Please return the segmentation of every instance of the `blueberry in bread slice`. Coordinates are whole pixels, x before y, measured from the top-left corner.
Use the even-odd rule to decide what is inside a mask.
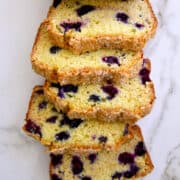
[[[67,113],[68,117],[72,118],[91,119],[110,121],[118,120],[122,122],[133,123],[150,112],[155,98],[154,90],[154,86],[149,76],[150,72],[150,61],[145,58],[141,69],[136,77],[129,80],[123,83],[117,83],[115,84],[108,81],[104,84],[76,85],[70,84],[62,85],[59,83],[53,83],[46,81],[44,90],[46,94],[50,101],[54,103],[57,109]]]
[[[93,82],[100,83],[108,79],[112,79],[114,82],[121,81],[131,78],[137,75],[140,69],[143,60],[142,56],[142,52],[133,52],[122,50],[110,50],[104,49],[79,55],[74,55],[71,51],[63,49],[57,46],[52,40],[49,35],[47,31],[47,22],[43,22],[40,27],[37,36],[33,49],[31,57],[33,69],[39,74],[40,74],[50,81],[57,82],[61,82],[61,84],[70,84],[95,83]]]
[[[80,151],[84,150],[100,150],[103,148],[112,149],[116,150],[121,144],[132,136],[131,130],[131,126],[127,124],[116,122],[115,123],[99,122],[95,120],[90,120],[84,121],[80,119],[70,119],[63,113],[57,112],[53,104],[50,103],[45,96],[43,89],[40,85],[34,88],[31,99],[25,123],[23,129],[28,135],[39,141],[43,144],[49,147],[50,150],[59,149],[63,150],[66,149],[76,149]]]
[[[134,138],[130,139],[120,147],[119,151],[113,151],[103,150],[99,152],[88,152],[80,153],[69,151],[63,153],[59,152],[55,152],[50,154],[51,161],[50,166],[50,174],[51,180],[60,180],[64,179],[71,180],[127,180],[129,179],[134,180],[137,178],[143,177],[151,172],[153,168],[153,165],[149,155],[146,149],[140,129],[138,126],[134,126],[133,129]]]
[[[70,0],[64,0],[54,3],[50,8],[48,15],[48,30],[50,34],[56,43],[61,47],[72,50],[75,53],[79,53],[105,48],[126,49],[135,51],[139,51],[144,47],[146,43],[155,33],[157,25],[157,21],[149,1],[147,0],[107,0],[103,1],[91,0],[76,0],[78,1]]]

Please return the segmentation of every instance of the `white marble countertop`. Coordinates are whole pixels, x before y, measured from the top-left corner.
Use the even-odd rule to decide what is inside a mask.
[[[27,137],[21,131],[21,127],[24,119],[32,89],[34,85],[43,83],[43,78],[35,74],[31,69],[31,65],[29,60],[29,56],[37,29],[40,23],[45,17],[49,6],[51,2],[50,0],[7,0],[5,1],[1,0],[0,13],[1,30],[0,31],[0,65],[1,69],[0,74],[0,108],[1,113],[0,124],[0,179],[11,180],[48,180],[48,165],[49,159],[45,152],[45,149],[38,143]],[[151,76],[155,83],[157,99],[151,114],[139,122],[142,128],[146,143],[152,157],[155,167],[154,171],[147,177],[143,180],[180,180],[180,119],[179,115],[180,111],[180,42],[180,2],[176,0],[152,0],[152,3],[159,20],[159,28],[157,34],[154,39],[149,42],[145,50],[145,57],[152,58],[152,74]]]

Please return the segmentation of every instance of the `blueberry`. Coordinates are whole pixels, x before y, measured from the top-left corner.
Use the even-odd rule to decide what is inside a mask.
[[[126,13],[120,12],[116,14],[116,17],[117,21],[122,21],[123,23],[127,23],[129,18],[129,17]]]
[[[69,119],[65,114],[62,120],[60,125],[63,126],[63,125],[67,125],[71,128],[76,128],[84,121],[80,119]]]
[[[139,75],[141,78],[142,84],[147,84],[145,83],[151,81],[151,80],[149,76],[150,75],[150,71],[146,68],[145,67],[141,69],[139,73]]]
[[[115,179],[119,179],[120,180],[122,176],[122,173],[118,172],[115,172],[112,176],[112,180]]]
[[[61,141],[66,140],[69,138],[70,138],[70,136],[68,132],[67,131],[63,131],[61,132],[56,134],[55,137],[57,141]]]
[[[64,85],[62,86],[58,83],[51,83],[51,87],[58,88],[58,96],[62,98],[64,98],[64,93],[68,93],[72,92],[73,93],[77,93],[78,89],[78,86],[77,86],[70,84]]]
[[[135,26],[140,29],[144,28],[144,25],[139,23],[135,23]]]
[[[144,143],[142,141],[138,143],[135,148],[135,155],[139,156],[143,156],[146,152],[146,149]]]
[[[92,165],[95,161],[97,157],[97,154],[93,153],[95,154],[89,154],[88,158],[90,161]]]
[[[53,7],[57,8],[56,7],[61,3],[61,0],[54,0],[53,3]]]
[[[104,136],[100,136],[98,139],[100,143],[106,143],[108,139],[106,139],[108,138]]]
[[[78,89],[78,86],[72,85],[73,84],[69,84],[67,85],[63,85],[62,88],[65,93],[71,92],[76,93],[77,93]]]
[[[76,175],[82,172],[83,170],[83,164],[79,157],[77,156],[73,156],[72,158],[71,165],[73,174]]]
[[[61,88],[60,84],[58,83],[51,83],[51,87],[55,88],[59,88],[57,89]]]
[[[41,109],[46,108],[46,107],[48,103],[47,101],[41,101],[43,102],[39,103],[39,109]]]
[[[78,16],[82,16],[96,9],[95,8],[95,7],[91,5],[84,5],[82,6],[76,10]]]
[[[130,166],[130,170],[129,170],[125,172],[124,172],[123,176],[126,178],[130,178],[136,175],[139,170],[139,166],[138,168],[137,166],[133,164],[133,165]]]
[[[120,163],[127,164],[135,163],[134,162],[134,155],[131,154],[127,152],[126,152],[119,154],[119,155],[118,159]]]
[[[51,163],[54,167],[58,165],[62,164],[63,155],[61,154],[56,155],[54,154],[50,154],[51,159]]]
[[[57,110],[54,106],[51,110],[54,112],[57,112]]]
[[[82,180],[91,180],[91,177],[87,176],[85,176],[80,179]]]
[[[64,29],[65,33],[66,32],[71,29],[74,29],[76,31],[81,32],[81,26],[83,25],[82,22],[64,22],[60,24]]]
[[[41,130],[40,126],[36,125],[33,121],[29,120],[28,119],[25,125],[25,129],[29,132],[33,134],[38,134],[41,138],[42,136]]]
[[[128,132],[129,124],[125,124],[127,125],[125,126],[123,134],[124,136],[128,134]]]
[[[102,89],[103,91],[109,95],[109,96],[106,98],[110,100],[114,98],[118,93],[118,89],[112,85],[105,85],[107,86],[103,86]]]
[[[63,180],[59,177],[57,176],[59,175],[53,174],[51,177],[52,180]]]
[[[50,49],[50,53],[53,54],[55,54],[60,51],[60,48],[57,46],[52,46]]]
[[[108,65],[113,64],[118,64],[116,65],[120,66],[119,59],[117,57],[113,56],[105,56],[107,57],[103,57],[102,60],[104,62],[108,64]]]
[[[55,123],[58,117],[59,116],[53,116],[49,117],[46,121],[46,122],[51,123]]]
[[[97,95],[92,94],[91,96],[90,94],[89,101],[97,102],[100,101],[100,97]]]
[[[44,94],[44,92],[41,88],[40,90],[37,90],[36,93],[40,95]]]

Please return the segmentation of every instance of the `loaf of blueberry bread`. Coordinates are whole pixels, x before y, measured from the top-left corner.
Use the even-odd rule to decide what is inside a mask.
[[[115,82],[128,79],[133,77],[137,75],[141,67],[143,59],[142,56],[142,52],[138,52],[136,53],[128,51],[112,50],[106,50],[104,49],[92,52],[89,52],[78,56],[72,53],[71,51],[60,48],[53,43],[47,32],[47,22],[43,22],[40,26],[31,56],[33,69],[39,74],[40,74],[50,81],[57,82],[61,82],[61,84],[67,84],[71,83],[76,84],[88,83],[89,84],[102,82],[108,79],[111,79]]]
[[[57,112],[53,104],[50,103],[45,96],[43,91],[43,87],[39,86],[34,88],[29,107],[27,115],[25,124],[23,127],[24,131],[30,136],[41,142],[43,144],[49,147],[50,150],[59,149],[63,150],[65,149],[90,150],[100,150],[103,148],[111,149],[115,150],[119,148],[120,144],[121,144],[132,136],[131,130],[131,126],[127,124],[117,122],[111,123],[103,122],[99,122],[95,120],[90,120],[84,121],[80,119],[70,119],[63,113]]]
[[[51,161],[50,166],[50,174],[51,180],[125,180],[129,179],[134,180],[144,176],[151,172],[153,168],[153,165],[149,155],[146,149],[140,129],[138,126],[133,126],[133,131],[134,137],[122,145],[118,151],[113,151],[103,150],[99,152],[89,152],[79,153],[70,151],[63,153],[59,152],[55,152],[50,154]]]
[[[53,83],[46,81],[44,88],[44,90],[49,100],[54,103],[56,108],[60,111],[61,110],[67,114],[71,118],[92,119],[109,121],[113,121],[117,120],[122,121],[126,121],[129,123],[133,123],[137,120],[149,113],[151,109],[155,98],[153,81],[152,83],[149,76],[150,70],[150,61],[145,58],[143,63],[142,68],[137,76],[123,83],[113,84],[109,81],[102,85],[98,84],[84,85],[76,85],[70,84],[62,85],[59,83]]]
[[[157,21],[149,1],[147,0],[108,0],[104,1],[90,0],[60,0],[55,0],[53,4],[50,8],[48,15],[48,30],[50,34],[56,43],[61,47],[67,48],[71,50],[75,53],[79,53],[105,48],[126,49],[136,51],[138,51],[142,49],[147,41],[149,39],[154,35],[157,25]]]

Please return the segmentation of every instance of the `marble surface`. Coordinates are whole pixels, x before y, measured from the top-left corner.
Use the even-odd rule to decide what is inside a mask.
[[[22,180],[48,180],[48,164],[49,160],[44,148],[38,143],[27,137],[22,133],[21,129],[27,108],[31,91],[34,85],[43,83],[43,78],[35,74],[31,69],[31,65],[29,60],[29,56],[37,29],[40,23],[45,17],[49,6],[51,2],[50,0],[30,0],[26,1],[22,0],[9,0],[1,1],[0,12],[0,20],[1,24],[0,39],[1,44],[0,51],[0,65],[1,69],[0,74],[0,108],[1,113],[0,124],[0,179],[13,180],[11,179]],[[154,39],[150,41],[145,49],[145,56],[152,59],[152,78],[155,83],[157,99],[151,114],[139,122],[142,128],[145,140],[155,166],[154,171],[143,180],[180,180],[180,120],[179,116],[180,108],[179,102],[180,98],[180,38],[180,2],[176,0],[151,0],[156,14],[159,20],[159,27],[156,35]]]

